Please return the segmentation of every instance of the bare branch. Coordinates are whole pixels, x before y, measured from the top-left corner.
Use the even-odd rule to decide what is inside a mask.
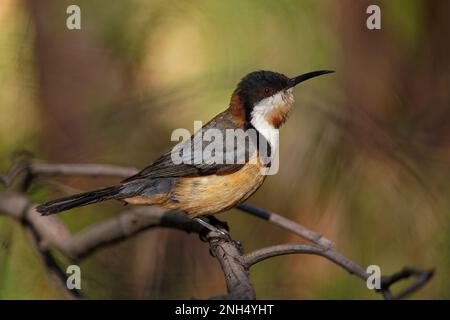
[[[303,226],[275,213],[259,208],[253,206],[249,204],[242,204],[237,207],[243,211],[270,222],[284,229],[292,232],[297,235],[318,245],[325,248],[329,248],[334,246],[334,242],[313,231],[310,230]]]
[[[20,174],[28,169],[28,163],[25,161],[21,160],[19,161],[15,161],[4,175],[0,175],[0,182],[7,188],[11,187],[11,186],[13,182]]]
[[[33,162],[30,166],[31,172],[33,175],[46,176],[82,176],[97,177],[101,176],[120,177],[127,177],[135,174],[138,172],[137,169],[130,167],[123,167],[111,165],[97,164],[49,164],[37,162]]]
[[[250,267],[259,262],[273,257],[290,254],[309,254],[321,256],[340,266],[352,274],[354,274],[363,280],[366,280],[369,276],[365,269],[340,254],[333,249],[327,249],[316,246],[296,244],[286,244],[284,245],[279,245],[268,247],[255,251],[244,256],[244,262],[247,267]]]
[[[0,212],[22,222],[32,236],[32,241],[44,262],[59,284],[64,285],[65,275],[50,253],[51,247],[59,250],[63,255],[72,260],[79,260],[99,249],[130,237],[144,230],[156,227],[166,227],[201,234],[210,246],[210,251],[218,260],[224,273],[228,294],[213,298],[218,299],[255,299],[255,292],[250,282],[248,270],[252,265],[272,257],[289,254],[310,254],[322,256],[365,281],[369,276],[364,268],[337,252],[333,247],[333,242],[319,234],[275,213],[246,204],[242,204],[237,208],[278,226],[314,243],[315,245],[288,244],[268,247],[243,255],[240,244],[232,239],[227,239],[215,232],[207,230],[184,214],[155,207],[138,207],[125,211],[119,215],[92,226],[76,235],[72,235],[57,216],[42,217],[34,210],[34,206],[23,193],[7,191],[0,193]],[[15,163],[6,175],[2,176],[2,181],[7,188],[23,172],[27,173],[21,185],[27,187],[29,178],[57,176],[83,176],[96,177],[101,176],[126,177],[137,173],[136,169],[116,166],[92,164],[48,164],[19,160],[19,164]],[[405,268],[400,272],[388,277],[383,277],[381,292],[386,299],[402,298],[416,291],[429,281],[434,272],[411,268]],[[419,278],[416,282],[395,296],[390,293],[390,285],[411,276]]]
[[[44,217],[34,210],[35,205],[30,203],[26,196],[18,193],[0,193],[0,212],[20,221],[30,230],[37,253],[42,258],[52,277],[60,287],[65,288],[67,294],[78,297],[76,292],[69,290],[65,286],[65,274],[57,264],[49,253],[51,248],[56,248],[66,257],[73,261],[81,259],[99,249],[130,237],[144,230],[156,227],[167,227],[189,232],[200,233],[206,230],[202,226],[182,213],[171,211],[166,211],[157,207],[139,207],[128,210],[115,217],[94,225],[76,235],[72,236],[70,233],[56,216],[48,216]],[[210,244],[211,252],[218,260],[224,272],[228,291],[226,295],[218,296],[213,299],[255,299],[254,289],[250,283],[246,269],[239,259],[242,254],[237,242],[220,238],[212,232],[208,232],[205,237]]]
[[[257,250],[242,257],[242,260],[246,267],[248,268],[257,263],[270,258],[290,254],[308,254],[317,255],[325,258],[340,266],[351,274],[354,274],[365,281],[370,276],[362,267],[338,253],[333,249],[327,249],[315,246],[296,244],[287,244],[262,248],[264,249]],[[404,269],[390,276],[382,276],[381,288],[378,291],[388,300],[396,300],[404,298],[415,292],[425,285],[430,280],[434,273],[434,270],[421,270],[411,267],[405,267]],[[417,277],[417,281],[400,292],[396,295],[392,295],[390,288],[392,285],[411,276]]]
[[[237,300],[235,299],[244,300],[252,300],[256,299],[256,294],[254,289],[250,282],[248,269],[243,261],[242,251],[239,243],[230,239],[230,241],[223,238],[217,233],[209,232],[206,238],[209,241],[211,254],[219,260],[223,272],[225,276],[228,291],[228,295],[216,296],[211,299]]]
[[[50,277],[60,290],[67,298],[72,299],[78,299],[82,297],[81,293],[77,290],[69,290],[66,285],[67,277],[63,270],[56,262],[49,250],[43,250],[40,246],[40,237],[36,230],[29,226],[25,224],[25,229],[28,237],[34,248],[36,253],[37,253],[45,265],[48,273]]]
[[[0,193],[0,212],[4,213],[21,222],[24,226],[27,235],[36,252],[46,266],[49,275],[68,298],[78,298],[81,296],[79,292],[66,289],[66,284],[67,276],[56,262],[51,254],[47,245],[49,243],[54,244],[57,249],[61,243],[69,237],[69,233],[63,224],[58,220],[53,217],[46,222],[38,218],[40,216],[33,208],[33,206],[26,197],[20,194],[12,192]]]
[[[412,267],[406,267],[398,272],[390,276],[386,276],[382,277],[382,280],[380,292],[382,293],[385,299],[390,300],[397,300],[402,299],[408,296],[418,290],[422,287],[430,280],[434,273],[434,270],[420,270],[416,268]],[[417,279],[413,284],[406,288],[396,295],[392,295],[390,288],[392,285],[402,280],[409,278],[413,276],[417,278]]]
[[[63,244],[63,250],[68,257],[75,260],[83,258],[96,250],[128,238],[142,231],[157,227],[167,227],[189,232],[199,233],[204,228],[183,214],[175,211],[166,211],[158,207],[139,207],[137,208],[128,210],[113,218],[108,219],[92,226],[74,236]]]

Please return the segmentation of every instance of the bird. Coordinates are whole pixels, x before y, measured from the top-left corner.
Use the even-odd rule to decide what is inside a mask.
[[[266,176],[262,170],[271,164],[264,158],[259,146],[260,141],[267,142],[270,156],[278,149],[278,143],[273,134],[285,123],[294,104],[293,88],[300,83],[311,78],[335,72],[330,70],[320,70],[306,73],[291,78],[281,73],[261,70],[249,73],[241,79],[231,96],[228,108],[213,118],[201,128],[202,132],[213,129],[221,133],[229,130],[256,131],[259,143],[253,143],[253,148],[240,145],[231,146],[226,142],[224,148],[229,150],[218,150],[225,156],[231,153],[236,161],[236,155],[245,155],[243,161],[233,162],[214,161],[210,156],[198,161],[186,161],[174,164],[173,157],[174,151],[179,152],[180,146],[173,148],[161,156],[154,162],[136,174],[115,185],[54,200],[37,206],[36,210],[43,215],[51,215],[74,208],[110,200],[118,200],[126,204],[139,205],[156,205],[166,209],[179,211],[194,219],[200,218],[198,221],[208,227],[208,223],[201,218],[214,215],[232,208],[247,200],[264,183]],[[197,139],[198,135],[194,133],[187,141],[191,146],[205,146],[205,142]],[[193,155],[188,152],[183,157],[192,159]]]

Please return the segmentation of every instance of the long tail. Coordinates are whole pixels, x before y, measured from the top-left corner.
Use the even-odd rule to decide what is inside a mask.
[[[63,198],[57,199],[40,205],[35,209],[43,215],[49,215],[57,213],[77,207],[79,207],[107,200],[123,198],[124,196],[122,192],[124,188],[124,185],[119,185],[96,190],[78,194]]]

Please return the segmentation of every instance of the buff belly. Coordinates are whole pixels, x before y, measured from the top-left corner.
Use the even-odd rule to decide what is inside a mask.
[[[183,177],[175,180],[169,193],[165,194],[157,194],[150,196],[139,196],[131,198],[123,199],[123,201],[133,204],[144,205],[157,205],[169,209],[182,211],[191,217],[202,215],[213,214],[221,212],[231,208],[244,201],[254,193],[261,186],[266,176],[261,174],[262,166],[259,161],[255,163],[250,162],[246,164],[239,170],[230,174],[201,176],[199,177]]]
[[[254,193],[262,184],[265,176],[261,175],[259,166],[248,164],[235,173],[224,175],[213,175],[204,177],[184,178],[178,181],[172,194],[169,208],[181,210],[190,216],[194,216],[217,213],[231,208],[244,201]]]

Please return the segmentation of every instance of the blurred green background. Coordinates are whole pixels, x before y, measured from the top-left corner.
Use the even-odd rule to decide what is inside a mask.
[[[206,121],[227,107],[231,93],[239,79],[249,72],[266,68],[292,76],[317,69],[335,69],[336,74],[305,83],[295,90],[296,107],[280,135],[280,173],[270,177],[249,202],[288,217],[335,240],[338,251],[363,265],[378,264],[385,275],[409,265],[436,269],[437,273],[430,283],[412,298],[450,299],[450,196],[450,36],[450,1],[423,0],[368,1],[354,0],[263,1],[163,0],[141,0],[121,1],[1,0],[0,8],[0,172],[7,171],[14,150],[28,149],[36,158],[51,162],[102,163],[143,167],[171,146],[170,132],[179,126],[193,131],[193,120]],[[206,298],[226,291],[218,262],[209,256],[207,245],[199,241],[197,236],[170,230],[152,230],[98,252],[82,262],[82,286],[87,298]],[[259,299],[380,298],[358,279],[319,257],[296,255],[276,258],[259,264],[250,271]],[[64,298],[52,283],[29,243],[20,224],[0,214],[0,299]],[[219,217],[229,222],[234,238],[241,241],[246,251],[272,244],[299,242],[298,238],[233,209]],[[40,179],[29,192],[38,203],[64,194],[58,186],[62,183],[78,190],[84,190],[113,183],[112,179]],[[122,206],[116,203],[105,203],[68,212],[60,216],[73,232],[121,212]],[[366,28],[366,9],[369,4],[379,4],[382,15],[382,29],[371,31]],[[81,30],[66,30],[66,8],[70,3],[81,6]]]

